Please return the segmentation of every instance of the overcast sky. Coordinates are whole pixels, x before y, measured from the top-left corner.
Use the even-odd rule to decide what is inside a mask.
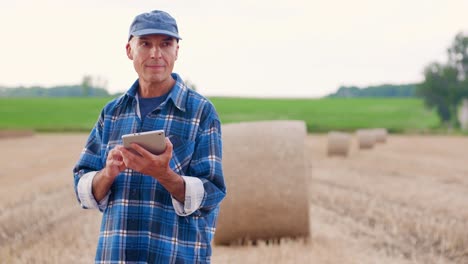
[[[183,1],[87,0],[73,1],[51,0],[17,0],[0,2],[0,29],[1,35],[0,60],[0,86],[33,85],[49,86],[80,83],[86,73],[107,82],[109,92],[125,91],[137,77],[131,62],[125,55],[125,47],[129,26],[135,15],[155,9],[165,10],[172,14],[177,20],[181,37],[179,56],[175,69],[182,77],[196,84],[199,91],[204,95],[290,97],[317,97],[333,92],[341,85],[353,85],[364,86],[388,83],[396,84],[422,81],[424,67],[434,61],[445,62],[447,50],[457,32],[468,30],[468,0],[322,0],[281,0],[232,1],[198,0]]]

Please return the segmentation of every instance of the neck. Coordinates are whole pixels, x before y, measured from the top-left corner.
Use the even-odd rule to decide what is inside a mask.
[[[141,79],[139,81],[139,96],[143,98],[158,97],[163,95],[169,92],[169,91],[174,85],[176,81],[172,78],[168,78],[168,80],[163,82],[158,83],[152,82],[148,82]]]

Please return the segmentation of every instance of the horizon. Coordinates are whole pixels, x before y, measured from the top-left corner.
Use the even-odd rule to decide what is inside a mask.
[[[357,88],[361,90],[366,89],[372,88],[376,88],[382,86],[393,86],[416,85],[420,83],[408,83],[398,84],[384,83],[380,84],[363,87],[355,86],[341,86],[327,94],[319,96],[308,96],[286,95],[268,95],[270,94],[262,95],[235,95],[217,94],[205,95],[206,97],[213,98],[222,98],[255,99],[319,99],[327,97],[338,92],[342,88],[350,89],[351,88]],[[50,86],[42,86],[38,85],[28,86],[18,86],[14,87],[12,86],[8,87],[0,84],[0,90],[5,89],[31,89],[35,88],[44,89],[52,89],[68,87],[80,87],[82,84],[66,84]],[[99,87],[90,85],[90,88],[99,89],[103,89],[111,96],[119,95],[127,91],[118,91],[114,92],[110,91],[104,87]],[[392,98],[395,96],[391,96],[388,98]],[[5,98],[1,96],[0,96],[0,98]],[[402,98],[397,96],[396,96],[398,98]],[[9,97],[11,96],[4,96]]]

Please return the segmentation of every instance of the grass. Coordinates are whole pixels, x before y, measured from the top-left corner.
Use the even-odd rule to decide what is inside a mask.
[[[425,109],[422,100],[418,99],[379,99],[373,98],[337,99],[333,98],[321,99],[244,99],[222,98],[212,98],[223,122],[227,123],[232,122],[262,120],[289,119],[305,121],[309,132],[326,132],[332,130],[340,130],[351,131],[359,128],[386,127],[392,132],[423,131],[439,127],[439,121],[436,114]]]
[[[97,119],[101,109],[110,98],[0,98],[0,128],[5,129],[30,129],[38,131],[56,132],[71,131],[89,131],[93,126]]]
[[[435,113],[424,108],[422,100],[418,99],[390,99],[368,98],[343,99],[339,98],[315,99],[257,99],[235,98],[218,98],[209,98],[214,104],[223,123],[264,120],[305,120],[309,132],[326,132],[332,130],[352,131],[359,128],[385,127],[391,132],[424,132],[437,129],[440,125],[439,119]],[[101,109],[111,98],[0,98],[0,129],[29,129],[39,131],[55,132],[72,131],[89,131],[96,121]]]

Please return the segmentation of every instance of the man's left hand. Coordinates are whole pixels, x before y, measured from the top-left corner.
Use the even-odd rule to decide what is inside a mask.
[[[141,173],[152,176],[158,180],[163,181],[168,177],[170,169],[169,163],[172,157],[173,145],[167,137],[165,138],[166,144],[166,148],[164,152],[159,155],[153,154],[136,143],[132,143],[131,146],[134,152],[130,151],[130,150],[123,147],[119,149],[122,154],[123,160],[127,168],[130,168]]]
[[[130,145],[135,152],[125,148],[123,146],[119,146],[119,150],[121,151],[124,163],[126,167],[134,170],[146,175],[150,175],[161,183],[175,198],[181,202],[185,201],[185,184],[183,178],[179,175],[172,171],[169,164],[172,157],[173,146],[169,139],[166,136],[166,148],[164,152],[159,155],[153,154],[137,144],[133,143]]]

